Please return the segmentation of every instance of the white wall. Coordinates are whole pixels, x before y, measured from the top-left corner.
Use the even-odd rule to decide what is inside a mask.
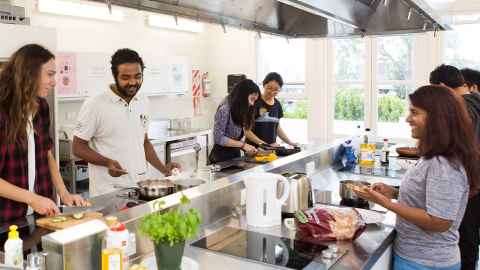
[[[57,34],[57,51],[84,52],[104,52],[113,54],[115,50],[126,47],[136,50],[142,55],[171,55],[186,56],[190,58],[193,68],[198,68],[203,71],[208,71],[212,82],[212,95],[201,100],[201,114],[195,118],[194,125],[198,127],[212,126],[214,113],[220,100],[225,96],[227,87],[227,73],[244,73],[251,78],[255,78],[256,71],[255,44],[255,33],[228,28],[226,34],[219,25],[207,25],[203,33],[197,34],[159,29],[150,27],[145,24],[145,12],[129,9],[123,9],[126,15],[123,22],[119,23],[38,13],[33,0],[15,1],[15,4],[26,7],[31,19],[31,25],[54,28]],[[171,96],[150,97],[153,109],[152,114],[153,119],[193,117],[193,110],[191,93],[181,97]],[[73,124],[83,101],[59,103],[58,118],[60,125]]]

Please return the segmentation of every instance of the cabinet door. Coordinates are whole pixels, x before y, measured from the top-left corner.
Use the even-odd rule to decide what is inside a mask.
[[[114,79],[111,70],[111,66],[110,62],[111,58],[111,55],[106,53],[77,53],[77,61],[78,87],[80,95],[85,96],[92,96],[102,92],[108,89],[110,84],[114,83]]]

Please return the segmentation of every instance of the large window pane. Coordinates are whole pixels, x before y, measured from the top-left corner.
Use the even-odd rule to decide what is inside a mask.
[[[284,113],[284,118],[281,119],[281,124],[282,128],[291,140],[297,143],[307,143],[307,127],[308,105],[308,101],[305,99],[280,99]]]
[[[336,81],[363,81],[365,77],[365,68],[366,50],[365,41],[359,38],[357,39],[337,39],[333,41],[334,63],[334,77]]]
[[[273,71],[277,72],[282,76],[285,83],[296,82],[305,82],[305,43],[304,39],[290,39],[287,43],[287,40],[282,38],[263,38],[258,41],[258,55],[257,59],[258,71],[258,80],[262,81],[266,74]]]
[[[361,125],[363,127],[365,108],[364,110],[365,91],[361,85],[338,85],[336,88],[335,101],[334,122],[333,129],[335,134],[354,134],[356,130],[357,125]]]
[[[378,79],[379,81],[392,80],[412,80],[412,47],[413,41],[411,36],[394,36],[392,37],[379,37],[377,44],[377,59]]]
[[[412,90],[412,85],[396,85],[386,84],[379,86],[378,95],[378,136],[388,138],[410,138],[410,126],[406,123],[406,119],[408,112],[408,95]]]
[[[480,43],[480,35],[476,34],[480,32],[480,24],[473,24],[469,25],[454,26],[454,31],[449,31],[445,32],[444,45],[444,62],[451,65],[461,68],[469,67],[475,69],[480,69],[480,50],[477,48]]]

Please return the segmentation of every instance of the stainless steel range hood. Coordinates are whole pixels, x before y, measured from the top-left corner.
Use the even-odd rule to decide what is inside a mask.
[[[186,17],[201,21],[233,26],[255,31],[269,33],[289,37],[334,37],[356,35],[383,35],[442,30],[449,29],[447,25],[442,24],[431,8],[422,0],[134,0],[91,0],[116,5],[159,13],[170,14],[175,16]]]

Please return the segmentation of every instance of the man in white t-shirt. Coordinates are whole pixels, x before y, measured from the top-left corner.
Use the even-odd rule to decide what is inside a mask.
[[[172,169],[179,166],[173,163],[165,165],[161,162],[147,136],[149,120],[148,105],[148,98],[138,93],[143,81],[144,62],[136,51],[128,49],[120,49],[112,56],[111,67],[115,82],[108,90],[87,100],[82,106],[74,132],[73,147],[74,154],[89,163],[90,195],[95,196],[113,191],[116,184],[121,185],[136,186],[136,182],[144,179],[147,171],[147,161],[165,175],[170,175]]]

